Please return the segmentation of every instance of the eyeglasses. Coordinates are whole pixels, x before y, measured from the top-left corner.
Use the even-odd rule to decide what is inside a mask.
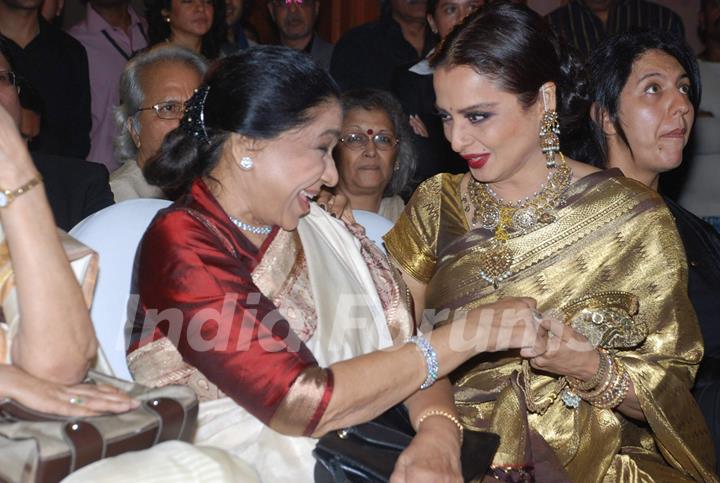
[[[180,101],[166,101],[154,105],[150,107],[139,108],[136,112],[151,110],[154,110],[156,114],[160,119],[173,120],[181,119],[185,112],[185,103]]]
[[[357,150],[364,149],[368,144],[371,138],[377,150],[385,151],[394,149],[399,142],[399,139],[390,134],[382,133],[375,134],[371,137],[364,133],[360,132],[353,132],[347,134],[340,138],[340,141],[350,149],[353,150]]]
[[[6,87],[17,86],[17,77],[15,73],[11,71],[4,70],[0,70],[0,86]]]

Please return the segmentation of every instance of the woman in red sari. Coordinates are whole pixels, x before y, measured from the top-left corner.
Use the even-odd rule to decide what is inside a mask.
[[[396,281],[387,259],[376,253],[359,231],[354,237],[343,224],[310,203],[323,186],[334,186],[338,177],[331,154],[338,140],[342,119],[338,88],[329,76],[302,54],[278,47],[258,47],[222,60],[191,99],[180,127],[169,134],[156,158],[144,170],[147,179],[180,199],[156,217],[143,239],[137,266],[137,287],[140,297],[128,358],[134,377],[145,384],[158,385],[181,382],[191,385],[201,397],[200,424],[196,442],[221,447],[249,461],[266,481],[312,481],[314,439],[330,431],[369,421],[403,400],[418,434],[396,463],[393,481],[460,481],[459,452],[462,429],[458,422],[449,383],[442,377],[478,352],[533,345],[535,337],[534,302],[529,299],[506,299],[469,313],[461,346],[451,347],[451,327],[435,330],[431,341],[415,334],[406,291]]]

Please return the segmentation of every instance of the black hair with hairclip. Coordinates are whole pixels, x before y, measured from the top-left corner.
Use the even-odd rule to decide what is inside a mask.
[[[209,90],[209,85],[203,85],[194,91],[194,93],[191,97],[185,104],[185,113],[180,124],[184,131],[198,139],[210,144],[210,141],[205,124],[204,112],[205,104]]]
[[[144,165],[143,174],[149,183],[160,187],[171,200],[188,192],[194,180],[210,176],[225,152],[224,145],[235,133],[252,140],[273,140],[283,133],[312,123],[327,105],[336,105],[340,92],[332,78],[307,55],[285,47],[273,46],[257,46],[219,60],[207,75],[204,83],[186,103],[186,111],[179,128],[168,132],[158,152]],[[324,106],[321,111],[313,110],[317,106]]]

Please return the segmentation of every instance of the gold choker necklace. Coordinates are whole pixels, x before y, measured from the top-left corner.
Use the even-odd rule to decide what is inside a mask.
[[[482,183],[471,178],[467,188],[467,194],[462,197],[466,212],[474,210],[471,222],[473,228],[482,228],[494,231],[489,247],[480,254],[480,277],[497,288],[498,284],[512,275],[510,268],[515,257],[506,244],[509,238],[523,235],[540,225],[546,225],[555,221],[557,208],[564,200],[566,191],[572,181],[572,172],[560,152],[560,162],[551,172],[547,181],[533,197],[529,197],[514,203],[508,203],[500,200],[486,183]]]

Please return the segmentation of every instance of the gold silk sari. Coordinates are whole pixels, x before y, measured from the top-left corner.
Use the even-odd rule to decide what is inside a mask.
[[[629,374],[647,422],[634,421],[613,410],[599,409],[582,400],[577,410],[567,407],[560,398],[559,377],[540,373],[524,363],[516,351],[479,355],[454,373],[456,402],[466,427],[490,429],[502,436],[494,465],[533,466],[537,481],[654,481],[715,480],[713,447],[705,423],[690,391],[703,350],[701,334],[688,295],[686,258],[672,218],[658,194],[612,170],[592,174],[572,184],[554,222],[507,241],[514,255],[510,276],[495,289],[479,275],[479,262],[493,232],[482,229],[470,230],[461,196],[464,175],[439,175],[423,183],[384,242],[390,254],[403,270],[427,286],[426,308],[462,312],[512,295],[536,298],[540,312],[581,304],[590,297],[621,306],[623,296],[639,301],[636,312],[627,307],[630,323],[647,326],[647,335],[639,346],[616,352]]]

